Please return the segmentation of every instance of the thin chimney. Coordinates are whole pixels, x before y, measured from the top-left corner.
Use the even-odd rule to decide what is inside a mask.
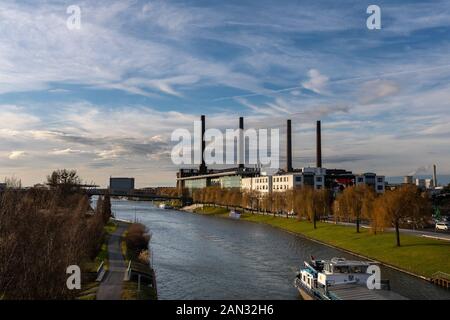
[[[434,164],[433,167],[433,186],[436,187],[438,186],[437,181],[437,175],[436,164]]]
[[[205,162],[204,156],[204,152],[206,147],[205,138],[204,140],[205,130],[205,115],[201,115],[201,151],[202,149],[201,157],[202,161],[199,169],[200,173],[205,173],[207,172],[207,168]]]
[[[292,140],[291,123],[291,119],[287,120],[287,136],[286,155],[287,159],[286,166],[286,170],[287,172],[291,172],[293,171],[292,162]]]
[[[245,118],[241,117],[239,119],[239,144],[238,148],[239,148],[238,154],[238,158],[239,168],[241,168],[241,169],[245,167],[244,162],[245,152],[245,148],[244,129],[244,119]]]
[[[322,156],[321,137],[321,120],[317,121],[316,130],[316,167],[321,168],[322,166]]]

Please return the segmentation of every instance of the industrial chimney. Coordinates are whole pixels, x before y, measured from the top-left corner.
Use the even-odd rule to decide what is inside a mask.
[[[286,151],[287,152],[286,155],[287,159],[286,166],[286,170],[287,172],[291,172],[293,171],[292,162],[292,140],[291,123],[291,119],[287,120],[287,137],[286,142],[287,140]]]
[[[245,143],[244,134],[244,119],[245,118],[241,117],[239,119],[239,144],[238,148],[239,148],[238,154],[238,158],[239,168],[243,169],[245,167],[244,164]]]
[[[436,187],[438,186],[437,181],[436,165],[435,163],[433,166],[433,186]]]
[[[199,168],[200,173],[204,173],[203,174],[207,172],[207,168],[205,163],[204,154],[205,149],[206,145],[204,138],[205,132],[205,115],[201,115],[201,164]]]
[[[321,138],[321,120],[317,121],[316,130],[316,167],[321,168],[322,166],[322,157]]]

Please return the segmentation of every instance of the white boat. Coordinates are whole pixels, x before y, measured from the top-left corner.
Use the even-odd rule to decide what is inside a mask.
[[[160,209],[172,209],[173,207],[167,204],[163,203],[162,202],[159,206]]]
[[[231,210],[229,214],[229,217],[235,219],[240,219],[241,215],[241,213],[240,212],[235,210]]]
[[[304,261],[304,266],[296,276],[294,283],[303,299],[308,300],[376,300],[393,299],[397,300],[405,298],[393,292],[389,291],[389,286],[387,281],[382,281],[382,289],[379,290],[369,289],[367,285],[367,280],[373,274],[367,272],[369,266],[373,264],[373,262],[348,260],[344,258],[333,258],[330,260],[316,260],[312,258],[310,263]]]

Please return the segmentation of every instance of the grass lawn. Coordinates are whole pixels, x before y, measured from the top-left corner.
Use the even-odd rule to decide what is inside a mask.
[[[356,233],[355,227],[342,226],[326,223],[318,222],[316,231],[313,229],[313,225],[309,222],[270,216],[246,214],[240,217],[244,220],[267,224],[336,246],[397,267],[413,273],[428,277],[438,271],[450,273],[450,242],[424,238],[403,234],[400,233],[401,247],[395,246],[395,233],[391,232],[387,232],[375,235],[371,234],[369,230],[362,228],[360,233]]]

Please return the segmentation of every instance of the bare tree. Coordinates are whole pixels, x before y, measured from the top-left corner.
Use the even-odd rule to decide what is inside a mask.
[[[397,246],[400,246],[400,223],[407,218],[429,215],[431,211],[430,203],[425,194],[421,194],[420,190],[414,185],[407,184],[393,191],[386,192],[381,198],[379,205],[381,206],[378,211],[378,214],[382,214],[388,224],[389,223],[395,227],[396,237],[396,242]]]

